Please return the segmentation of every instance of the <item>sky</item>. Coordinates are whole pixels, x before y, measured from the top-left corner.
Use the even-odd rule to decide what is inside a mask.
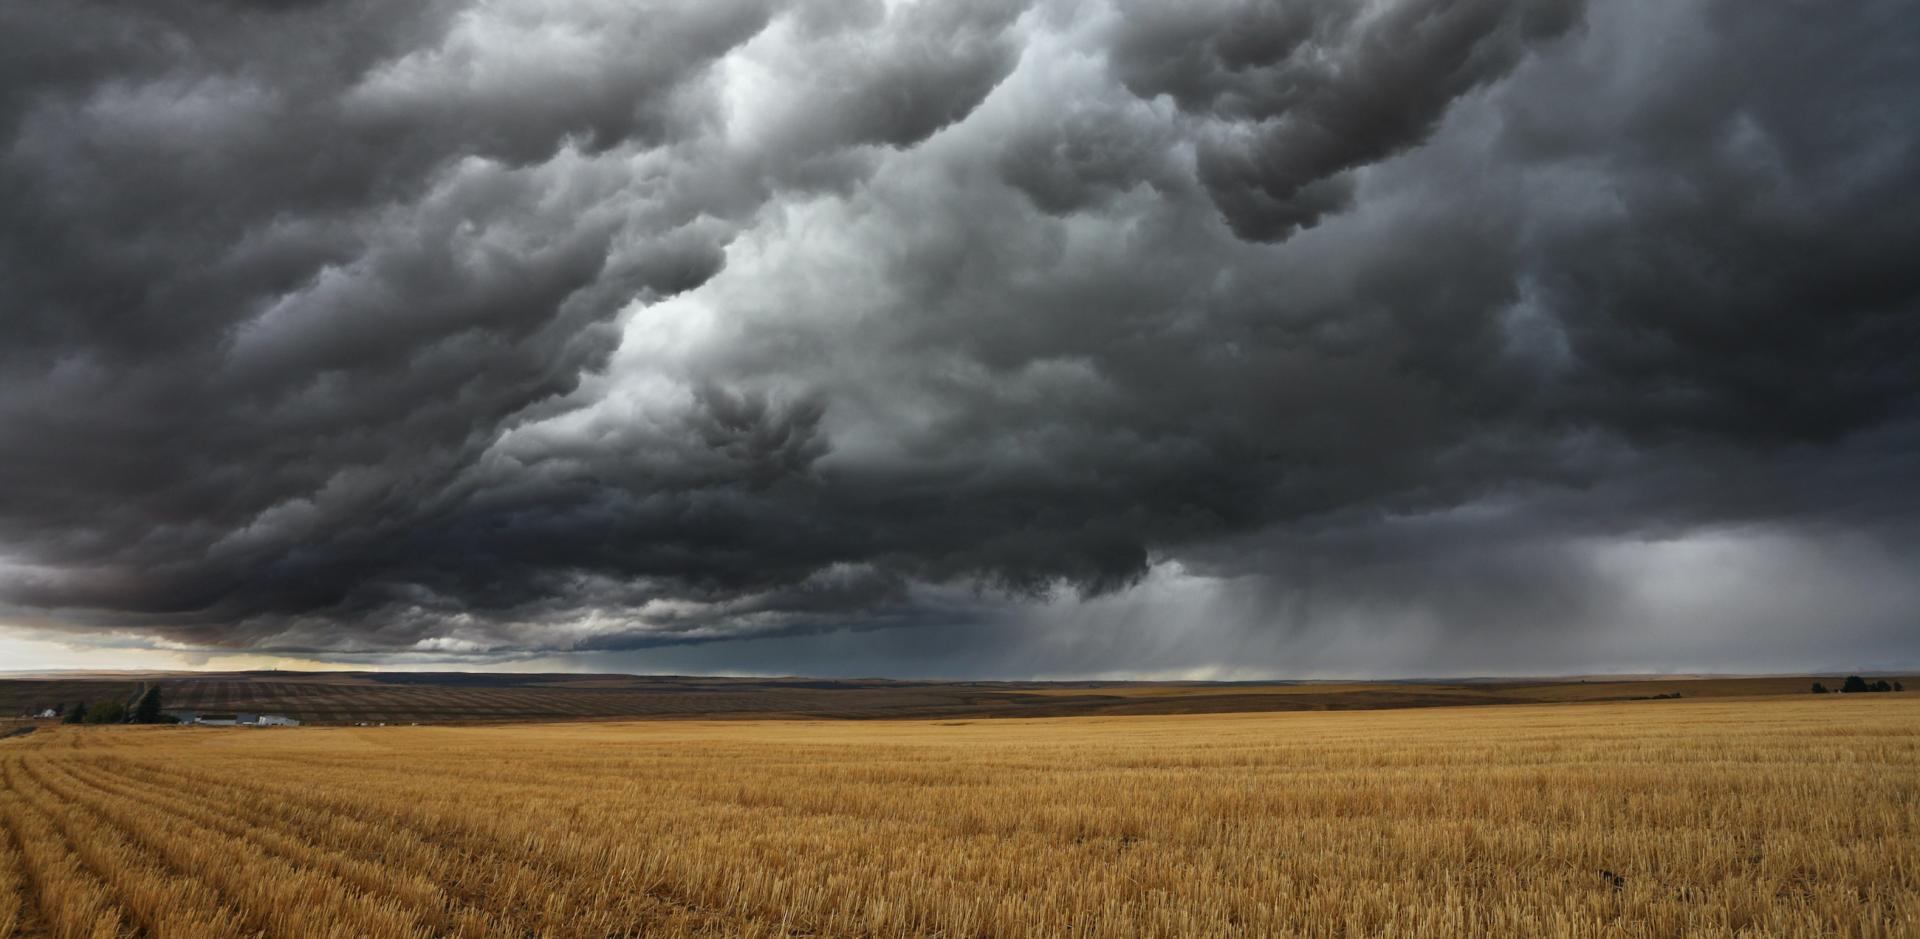
[[[1920,19],[1900,0],[1757,4],[1720,0],[1193,0],[903,0],[104,2],[0,5],[0,668],[366,667],[982,678],[1280,678],[1920,668],[1920,110]]]

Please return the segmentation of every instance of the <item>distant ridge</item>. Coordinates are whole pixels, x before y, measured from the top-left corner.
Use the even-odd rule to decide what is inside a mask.
[[[1029,681],[935,681],[547,673],[405,672],[267,672],[60,672],[0,679],[0,715],[13,717],[72,702],[128,698],[144,683],[158,685],[166,707],[216,712],[247,710],[284,714],[309,723],[450,723],[689,718],[869,719],[979,717],[985,718],[1367,709],[1802,694],[1817,680],[1837,684],[1837,676],[1645,676],[1539,680],[1491,679],[1251,682]]]

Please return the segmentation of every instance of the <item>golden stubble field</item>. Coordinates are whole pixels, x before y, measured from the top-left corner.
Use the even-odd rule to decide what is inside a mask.
[[[446,728],[52,728],[0,743],[0,936],[116,937],[359,936],[1920,936],[1920,696],[1836,696],[1389,711],[946,722],[675,722]]]

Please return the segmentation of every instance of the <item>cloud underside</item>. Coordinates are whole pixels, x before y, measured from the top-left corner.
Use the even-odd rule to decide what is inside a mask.
[[[1291,638],[1355,649],[1406,631],[1579,667],[1604,631],[1697,609],[1702,597],[1655,588],[1675,563],[1710,575],[1733,553],[1833,584],[1830,628],[1863,651],[1907,651],[1920,602],[1893,583],[1920,549],[1911,480],[1920,477],[1920,204],[1920,27],[1901,3],[1870,0],[1816,19],[1732,2],[1099,2],[382,4],[21,4],[0,14],[0,619],[77,634],[128,630],[171,645],[316,652],[619,650],[885,629],[892,659],[965,656],[968,641],[1051,648],[1065,670],[1121,669],[1178,635],[1210,654],[1284,663]],[[1171,623],[1201,608],[1226,625],[1088,644],[1102,622]],[[1661,641],[1692,649],[1741,632],[1734,617],[1695,617]],[[1739,609],[1765,610],[1797,584],[1775,575],[1739,583]],[[1833,552],[1869,559],[1843,578]]]

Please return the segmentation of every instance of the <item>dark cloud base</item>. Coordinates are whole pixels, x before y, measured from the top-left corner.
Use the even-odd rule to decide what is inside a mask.
[[[1516,643],[1573,669],[1607,655],[1604,633],[1676,651],[1755,634],[1787,650],[1797,633],[1760,615],[1644,633],[1702,600],[1665,589],[1653,557],[1708,577],[1736,557],[1803,558],[1811,572],[1852,544],[1874,577],[1830,593],[1826,629],[1863,655],[1912,653],[1920,603],[1885,581],[1916,557],[1920,460],[1920,119],[1920,26],[1902,3],[1873,1],[1821,12],[1717,2],[1090,3],[600,5],[19,3],[0,17],[0,619],[81,634],[113,629],[189,646],[377,654],[774,648],[803,635],[848,635],[945,663],[1054,644],[1062,674],[1250,659],[1280,663],[1311,648],[1458,642],[1493,661]],[[1162,595],[1175,576],[1234,596],[1212,632],[1167,625],[1197,604]],[[1723,608],[1759,611],[1746,591],[1807,595],[1846,579],[1831,573],[1740,583]],[[1102,645],[1062,605],[1137,627]],[[1200,653],[1161,656],[1154,636],[1186,637]]]

